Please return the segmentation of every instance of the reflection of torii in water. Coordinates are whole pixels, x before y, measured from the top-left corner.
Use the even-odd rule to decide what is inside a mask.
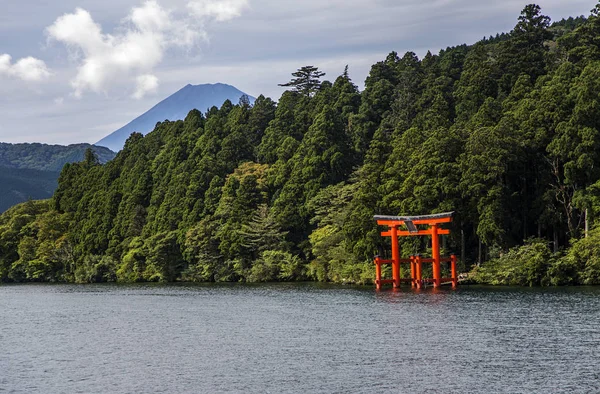
[[[383,216],[379,215],[373,216],[378,225],[388,226],[388,231],[382,232],[381,236],[391,236],[392,260],[383,260],[377,255],[374,262],[376,266],[376,289],[380,289],[384,283],[392,283],[394,288],[399,287],[401,282],[410,282],[412,287],[420,288],[426,283],[433,283],[433,287],[439,287],[444,282],[450,282],[453,287],[457,287],[458,279],[456,272],[456,255],[446,258],[440,258],[439,235],[448,235],[451,230],[439,228],[441,224],[451,222],[453,212],[430,215],[414,216]],[[432,236],[432,258],[422,258],[418,255],[405,259],[400,258],[398,236]],[[400,263],[409,263],[411,270],[411,279],[400,279]],[[433,278],[422,279],[422,263],[432,263]],[[382,279],[381,274],[381,264],[392,264],[392,279]],[[451,278],[441,278],[441,262],[451,262]],[[424,229],[417,227],[425,225],[430,227]],[[399,226],[403,226],[407,229],[399,231]]]

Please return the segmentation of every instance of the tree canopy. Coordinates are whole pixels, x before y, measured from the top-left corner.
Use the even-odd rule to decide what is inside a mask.
[[[459,270],[472,271],[481,283],[531,285],[600,284],[600,153],[600,52],[596,33],[600,31],[599,7],[587,18],[571,18],[551,24],[538,5],[526,5],[511,32],[488,37],[472,45],[457,45],[419,58],[414,52],[392,53],[372,66],[361,93],[346,70],[333,81],[320,81],[324,74],[311,65],[300,68],[277,103],[261,95],[252,105],[245,99],[203,112],[192,110],[184,121],[163,121],[147,136],[134,132],[114,159],[101,165],[90,151],[81,162],[66,165],[61,172],[57,189],[50,201],[31,201],[14,207],[0,217],[0,281],[245,281],[312,280],[367,284],[373,277],[372,256],[390,251],[373,218],[374,214],[411,215],[456,211],[450,234],[442,239],[443,249],[461,256]],[[428,246],[415,239],[402,239],[402,254],[429,253]]]
[[[292,87],[294,91],[298,92],[306,96],[312,96],[320,89],[321,85],[320,78],[326,75],[325,73],[318,70],[318,67],[310,66],[304,66],[292,73],[293,79],[287,83],[279,84],[279,86],[286,87]]]

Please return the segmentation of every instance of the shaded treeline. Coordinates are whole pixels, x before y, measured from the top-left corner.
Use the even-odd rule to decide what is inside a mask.
[[[375,214],[423,214],[456,210],[451,236],[443,240],[444,249],[460,254],[463,271],[477,263],[476,277],[483,282],[531,284],[597,283],[600,272],[599,234],[594,230],[584,239],[586,225],[592,230],[600,209],[600,4],[588,18],[571,18],[552,25],[536,4],[525,7],[513,31],[475,43],[448,48],[420,59],[412,52],[399,56],[393,52],[373,66],[360,93],[346,71],[332,83],[312,78],[321,76],[315,67],[301,68],[278,103],[261,95],[252,106],[243,98],[236,106],[227,100],[221,108],[190,112],[185,121],[161,122],[149,135],[133,134],[115,159],[100,166],[91,151],[81,163],[64,166],[57,191],[51,200],[21,204],[0,217],[0,278],[5,281],[47,280],[80,282],[177,280],[220,281],[312,280],[365,283],[373,277],[372,255],[389,249],[371,217]],[[428,250],[418,239],[402,240],[403,254]]]

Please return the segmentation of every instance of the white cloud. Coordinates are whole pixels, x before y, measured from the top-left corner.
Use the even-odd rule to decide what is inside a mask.
[[[142,98],[145,94],[155,91],[158,86],[158,80],[151,72],[162,60],[169,49],[182,49],[189,50],[208,37],[203,27],[206,21],[212,18],[218,21],[227,20],[240,15],[241,11],[247,4],[247,0],[205,1],[193,1],[188,4],[194,12],[183,13],[163,8],[156,0],[148,0],[138,7],[134,7],[113,34],[104,33],[101,26],[95,22],[88,11],[78,8],[72,13],[63,15],[46,29],[49,38],[65,44],[71,51],[78,63],[77,74],[71,81],[75,96],[80,97],[87,91],[98,93],[106,93],[112,86],[135,83],[136,87],[133,97]]]
[[[193,0],[188,3],[188,6],[195,15],[201,18],[213,18],[217,21],[226,21],[241,16],[243,10],[249,7],[248,0]]]
[[[0,75],[6,75],[6,76],[18,78],[25,81],[38,82],[48,78],[51,74],[44,61],[33,57],[27,57],[19,59],[16,63],[12,64],[12,57],[7,54],[2,54],[0,57]]]
[[[148,93],[153,93],[157,91],[158,85],[158,78],[151,74],[145,74],[137,77],[136,80],[136,90],[132,96],[133,98],[140,99],[144,97]]]
[[[140,31],[145,32],[164,31],[168,29],[171,22],[170,17],[170,13],[164,9],[155,1],[148,1],[141,7],[134,7],[131,12],[129,18],[130,20]]]

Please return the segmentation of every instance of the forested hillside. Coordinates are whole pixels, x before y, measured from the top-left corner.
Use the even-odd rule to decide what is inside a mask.
[[[58,172],[27,169],[20,169],[0,167],[0,212],[4,212],[10,207],[28,200],[29,199],[46,199],[52,197],[54,191],[57,187]]]
[[[43,199],[50,198],[57,186],[57,181],[61,170],[65,163],[79,162],[83,159],[86,149],[92,148],[102,164],[114,158],[115,154],[107,148],[94,146],[87,144],[75,144],[67,146],[42,144],[38,143],[22,143],[18,144],[0,143],[0,212],[4,212],[13,205],[32,199]]]
[[[456,210],[451,236],[443,241],[444,248],[461,256],[462,271],[479,264],[474,273],[479,282],[528,285],[600,283],[600,231],[596,227],[600,205],[600,4],[588,18],[568,19],[552,25],[536,5],[526,6],[513,31],[469,45],[461,45],[419,58],[411,51],[401,56],[393,52],[373,66],[360,93],[347,71],[332,82],[320,82],[317,68],[301,68],[277,104],[261,95],[252,106],[246,100],[235,105],[228,101],[205,114],[192,110],[184,121],[162,122],[147,136],[133,133],[115,159],[101,166],[90,151],[81,163],[66,165],[61,174],[58,189],[50,201],[22,203],[0,217],[0,278],[5,281],[227,281],[310,280],[365,283],[373,277],[372,255],[388,249],[372,218],[374,214],[423,214]],[[426,250],[426,246],[402,239],[403,253]]]
[[[86,149],[92,148],[102,164],[114,158],[115,153],[104,147],[87,144],[74,144],[66,146],[60,145],[52,145],[37,143],[23,143],[13,144],[0,142],[0,166],[8,168],[41,170],[45,171],[60,172],[64,164],[83,160]]]

